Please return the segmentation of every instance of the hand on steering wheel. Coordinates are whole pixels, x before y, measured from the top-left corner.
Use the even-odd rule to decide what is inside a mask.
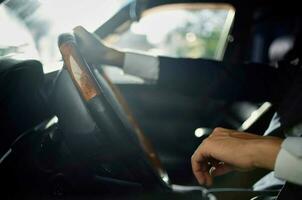
[[[122,67],[124,59],[124,53],[109,47],[104,44],[94,35],[81,26],[78,26],[74,28],[74,33],[77,41],[77,45],[80,47],[79,49],[81,53],[85,58],[87,61],[93,64],[103,64],[114,65],[120,67]]]

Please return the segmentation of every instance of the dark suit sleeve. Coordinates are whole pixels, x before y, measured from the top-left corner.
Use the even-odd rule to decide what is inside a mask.
[[[264,101],[269,101],[273,103],[278,103],[282,97],[282,93],[286,92],[287,88],[289,86],[296,69],[290,66],[277,68],[263,64],[230,64],[218,61],[199,59],[175,58],[159,57],[160,69],[160,73],[158,83],[159,86],[186,92],[204,94],[210,95],[210,96],[230,101],[242,100],[259,102]]]

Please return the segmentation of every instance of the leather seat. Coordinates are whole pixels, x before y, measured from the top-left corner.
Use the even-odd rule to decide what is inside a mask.
[[[1,59],[0,62],[0,131],[0,156],[21,133],[35,125],[41,120],[41,112],[45,110],[42,94],[40,93],[39,88],[43,85],[44,77],[42,66],[40,62],[35,60],[20,61],[11,59]]]

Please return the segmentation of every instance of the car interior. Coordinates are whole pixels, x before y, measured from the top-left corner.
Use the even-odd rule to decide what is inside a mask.
[[[89,13],[88,4],[97,11],[94,1],[78,1],[79,8],[69,14],[74,1],[63,0],[43,5],[39,0],[7,0],[0,3],[0,81],[1,94],[0,99],[0,155],[1,199],[16,199],[22,197],[26,199],[152,199],[253,199],[273,199],[281,189],[282,184],[272,184],[257,191],[252,187],[256,182],[270,172],[262,169],[247,173],[243,172],[235,172],[216,178],[214,185],[210,188],[199,186],[192,173],[190,157],[202,140],[209,136],[215,127],[222,127],[255,133],[262,135],[266,130],[275,111],[270,102],[248,102],[242,101],[232,102],[222,99],[215,99],[208,96],[204,88],[183,88],[163,87],[123,73],[121,69],[114,66],[94,65],[87,62],[80,53],[76,37],[72,34],[72,30],[53,34],[51,21],[56,13],[51,11],[46,15],[41,14],[43,10],[58,9],[57,18],[62,21],[64,27],[67,22],[59,16],[60,10],[72,19],[71,13],[78,15],[74,19],[84,19],[87,12],[87,20],[94,18],[98,25],[90,29],[98,38],[113,47],[159,55],[178,57],[202,58],[239,63],[250,62],[275,64],[290,55],[300,40],[302,22],[300,10],[294,1],[283,2],[252,0],[245,1],[231,0],[167,0],[120,0],[104,3],[102,12],[106,12],[106,6],[116,4],[115,12],[101,20]],[[28,37],[21,36],[21,31],[5,20],[15,18],[27,32]],[[9,35],[16,35],[15,43],[7,44]],[[56,61],[51,63],[51,69],[46,67],[50,61],[50,55],[54,56]],[[33,53],[28,56],[25,52],[32,47]],[[42,48],[49,50],[46,54]]]

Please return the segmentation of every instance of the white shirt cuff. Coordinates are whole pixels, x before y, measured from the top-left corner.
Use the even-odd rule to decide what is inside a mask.
[[[281,147],[286,150],[293,155],[297,157],[302,159],[302,137],[287,137],[283,142]]]
[[[284,141],[281,146],[281,150],[278,154],[275,164],[275,176],[278,178],[297,184],[302,185],[302,151],[301,153],[302,147],[302,138],[296,137],[289,137],[284,140]]]
[[[154,81],[158,80],[159,74],[159,60],[157,57],[135,53],[126,53],[125,56],[124,64],[123,68],[125,73],[139,77],[149,81]]]

